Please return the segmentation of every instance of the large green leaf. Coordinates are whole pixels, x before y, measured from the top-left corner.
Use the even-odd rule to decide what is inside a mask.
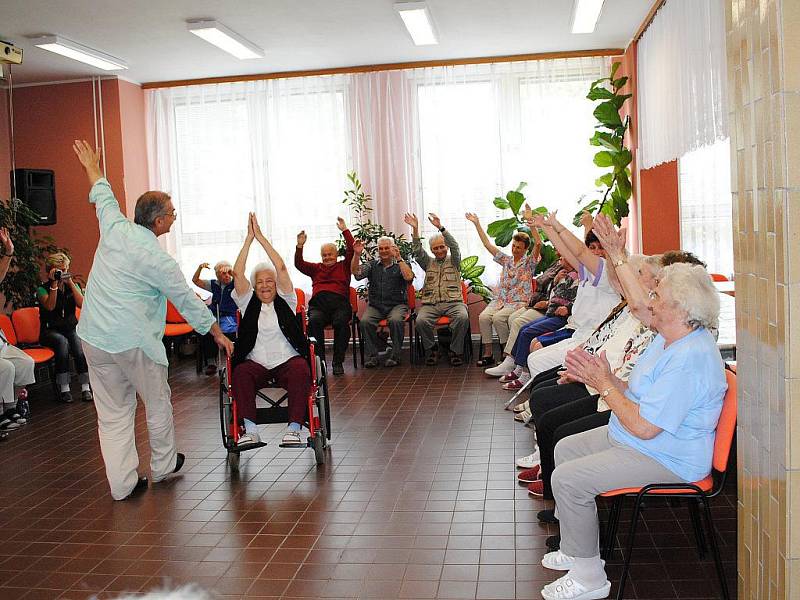
[[[622,122],[620,118],[618,110],[614,103],[610,101],[606,101],[597,106],[593,113],[594,117],[606,127],[610,129],[614,129],[622,126]]]
[[[627,148],[623,148],[620,152],[612,155],[613,165],[617,171],[621,171],[631,163],[632,159],[631,152]]]
[[[600,201],[595,199],[590,202],[584,206],[579,209],[576,213],[573,218],[573,225],[577,227],[581,227],[581,217],[583,212],[586,211],[593,214],[599,205]]]
[[[467,270],[462,272],[462,277],[466,279],[473,279],[481,276],[485,270],[485,266],[481,265],[477,265]]]
[[[606,100],[614,98],[614,93],[606,88],[605,87],[597,86],[598,87],[593,87],[587,95],[586,98],[593,101],[600,100]]]
[[[614,165],[614,155],[612,152],[605,150],[596,153],[594,157],[594,164],[599,167],[604,168],[609,167]]]
[[[494,205],[499,209],[503,210],[511,208],[508,202],[508,201],[503,198],[499,197],[496,197],[493,201]]]
[[[535,270],[536,274],[540,273],[550,267],[557,258],[557,254],[554,248],[549,244],[543,244],[541,248],[541,256]]]
[[[460,265],[460,269],[462,272],[466,269],[469,269],[476,265],[478,261],[478,256],[470,256],[462,259]]]
[[[516,231],[516,225],[505,229],[498,234],[495,238],[495,244],[499,247],[504,247],[511,243],[513,236]]]
[[[507,192],[506,198],[513,213],[516,215],[518,214],[519,210],[525,201],[524,195],[520,192],[516,190]]]
[[[625,85],[628,81],[629,77],[625,76],[618,79],[612,81],[612,85],[615,89],[619,89]]]
[[[595,180],[595,185],[599,187],[602,186],[609,187],[613,184],[614,178],[614,173],[606,173],[600,177]]]
[[[617,173],[616,180],[618,189],[622,195],[627,201],[631,196],[631,184],[626,172]]]
[[[617,71],[620,67],[621,66],[621,62],[617,61],[617,62],[612,63],[610,75],[609,79],[613,79]]]
[[[489,224],[487,228],[487,234],[491,237],[496,237],[497,235],[510,228],[514,230],[519,222],[516,217],[512,217],[495,221]]]
[[[518,185],[515,191],[520,192],[528,185],[527,182],[523,181],[521,181]]]

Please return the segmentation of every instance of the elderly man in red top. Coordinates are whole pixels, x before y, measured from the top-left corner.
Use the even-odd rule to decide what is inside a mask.
[[[321,245],[321,263],[310,263],[303,260],[303,247],[307,238],[305,231],[298,233],[295,257],[295,268],[312,279],[312,296],[309,302],[308,325],[309,334],[319,342],[317,351],[321,358],[325,359],[324,342],[325,337],[324,328],[331,323],[334,330],[333,361],[333,374],[338,376],[344,374],[343,363],[350,336],[349,325],[352,311],[350,303],[351,262],[354,252],[354,239],[341,216],[337,220],[337,225],[344,237],[346,245],[346,253],[343,261],[338,261],[337,247],[333,242]]]

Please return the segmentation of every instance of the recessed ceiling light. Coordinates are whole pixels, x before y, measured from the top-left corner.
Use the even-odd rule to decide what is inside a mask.
[[[589,33],[593,33],[603,6],[604,0],[575,0],[573,13],[572,34]]]
[[[438,41],[431,16],[428,8],[426,2],[399,2],[394,4],[394,8],[400,15],[415,45],[431,45],[438,44]]]
[[[116,70],[127,69],[128,65],[122,60],[105,53],[83,45],[58,35],[53,35],[35,38],[32,40],[35,46],[96,67],[105,70]]]
[[[187,26],[189,31],[208,42],[231,54],[241,60],[247,59],[264,58],[264,51],[260,48],[235,32],[216,21],[212,20],[200,20],[198,21],[188,21]]]

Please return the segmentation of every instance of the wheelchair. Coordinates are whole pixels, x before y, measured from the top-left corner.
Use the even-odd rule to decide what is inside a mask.
[[[305,447],[313,449],[317,466],[324,464],[331,437],[330,408],[325,362],[315,353],[315,341],[312,337],[309,341],[309,358],[311,378],[311,386],[308,397],[308,420],[304,424],[309,432]],[[232,389],[232,373],[231,358],[227,357],[225,367],[219,370],[220,382],[220,417],[222,440],[227,452],[227,464],[234,470],[238,470],[241,453],[265,446],[264,441],[238,448],[237,441],[243,433],[243,427],[239,425],[239,417],[236,402]],[[256,402],[260,399],[267,404],[256,408],[256,424],[288,423],[287,392],[273,382],[256,392]],[[278,388],[283,392],[277,399],[273,399],[265,391]],[[280,447],[297,447],[299,446],[279,444]]]

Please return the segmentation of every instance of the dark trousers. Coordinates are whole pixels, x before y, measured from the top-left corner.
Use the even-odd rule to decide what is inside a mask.
[[[81,343],[78,337],[75,329],[64,333],[49,329],[42,329],[40,336],[40,342],[42,345],[52,349],[55,354],[55,370],[57,375],[69,373],[69,357],[70,352],[74,358],[76,370],[78,374],[84,374],[88,372],[88,368]]]
[[[528,354],[530,353],[530,346],[533,339],[541,335],[552,332],[561,328],[566,324],[566,318],[560,317],[542,317],[522,327],[519,332],[513,348],[512,353],[515,358],[515,363],[520,366],[526,367]]]
[[[326,325],[332,325],[334,330],[333,359],[333,364],[342,364],[344,360],[350,337],[350,321],[352,317],[352,308],[348,298],[332,292],[320,292],[312,297],[309,302],[308,321],[308,327],[309,335],[317,340],[316,352],[324,361],[325,357],[325,329]]]
[[[308,397],[311,383],[310,370],[307,362],[304,358],[297,356],[272,369],[267,369],[259,363],[248,360],[236,366],[233,374],[232,389],[240,418],[244,418],[256,423],[256,392],[274,379],[277,385],[288,392],[288,406],[289,422],[303,424],[307,419]]]
[[[561,440],[572,435],[607,425],[612,411],[597,412],[598,395],[588,395],[581,398],[567,402],[542,414],[536,424],[536,434],[540,452],[541,472],[545,498],[553,499],[551,479],[555,464],[554,453],[557,443]]]
[[[533,422],[536,424],[543,414],[553,409],[561,406],[567,403],[586,397],[589,393],[585,385],[581,383],[573,383],[559,384],[554,380],[549,380],[534,386],[529,399],[529,404]]]

